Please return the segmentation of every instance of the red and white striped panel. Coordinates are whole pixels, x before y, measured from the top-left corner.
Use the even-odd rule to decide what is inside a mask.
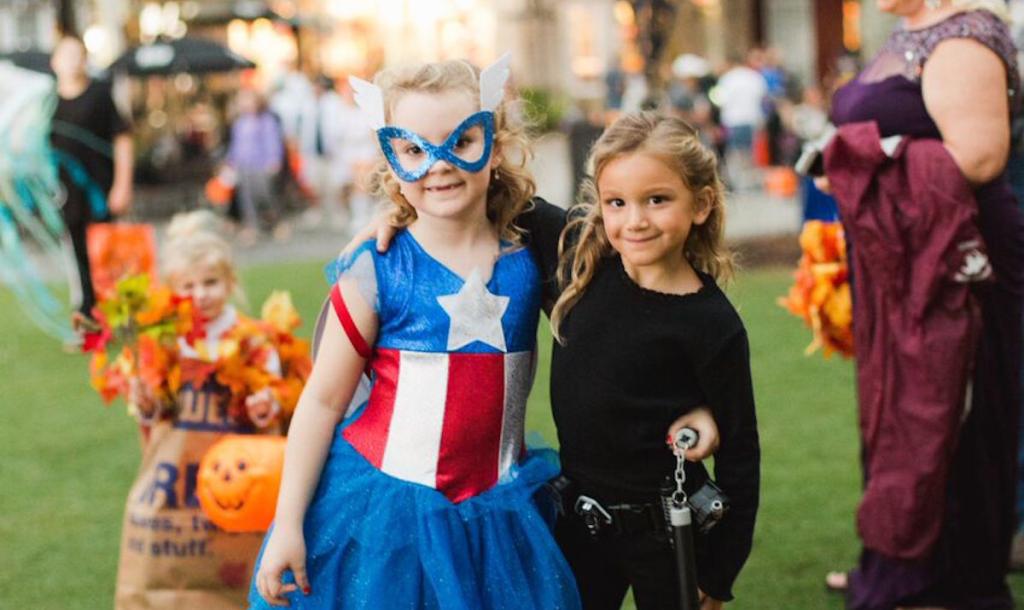
[[[378,349],[374,364],[375,382],[366,411],[344,431],[345,438],[369,461],[390,476],[436,488],[455,503],[491,488],[521,456],[526,402],[533,375],[533,352],[503,353],[431,353]]]

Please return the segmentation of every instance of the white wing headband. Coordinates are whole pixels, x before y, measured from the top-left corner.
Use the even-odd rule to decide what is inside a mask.
[[[504,96],[504,89],[510,75],[510,53],[507,52],[492,64],[481,71],[479,79],[480,99],[480,106],[482,111],[495,111]],[[350,76],[349,80],[354,93],[354,101],[363,114],[370,126],[376,131],[386,126],[383,91],[372,83],[354,76]]]

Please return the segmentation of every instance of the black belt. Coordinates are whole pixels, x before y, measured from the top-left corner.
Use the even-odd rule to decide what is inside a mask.
[[[581,491],[575,482],[562,475],[549,484],[554,493],[561,512],[566,515],[575,515],[583,521],[590,533],[596,535],[607,531],[622,534],[630,534],[646,532],[664,532],[666,528],[665,514],[660,503],[642,503],[638,504],[622,503],[604,505],[599,501]]]
[[[664,532],[666,527],[664,512],[660,504],[619,504],[606,507],[607,512],[612,516],[611,530],[621,534],[630,534],[646,532]]]

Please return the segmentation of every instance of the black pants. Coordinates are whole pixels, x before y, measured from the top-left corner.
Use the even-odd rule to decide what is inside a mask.
[[[589,533],[580,517],[572,512],[559,517],[555,531],[556,538],[574,573],[580,593],[584,610],[619,610],[631,585],[638,610],[677,610],[677,579],[674,555],[663,530],[625,534],[608,532],[595,539]]]
[[[78,306],[78,311],[87,316],[92,318],[92,310],[96,303],[96,298],[91,276],[91,271],[87,252],[86,229],[89,224],[85,222],[68,223],[67,227],[72,245],[78,273],[81,291],[81,302]]]

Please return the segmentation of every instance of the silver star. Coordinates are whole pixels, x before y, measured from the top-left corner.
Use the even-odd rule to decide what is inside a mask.
[[[475,267],[459,292],[455,294],[437,297],[438,302],[450,318],[450,323],[447,348],[451,352],[476,341],[480,341],[506,352],[506,343],[501,319],[508,305],[509,297],[496,295],[488,291],[481,279],[478,271]]]

